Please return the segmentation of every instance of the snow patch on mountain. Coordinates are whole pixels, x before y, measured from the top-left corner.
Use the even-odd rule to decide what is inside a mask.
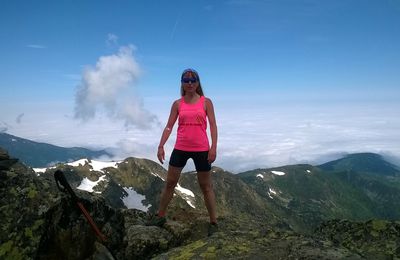
[[[90,166],[91,165],[94,171],[98,171],[102,172],[102,169],[111,167],[113,168],[117,168],[117,164],[121,162],[107,162],[91,160]]]
[[[277,195],[277,192],[271,188],[270,187],[268,193],[267,191],[268,196],[272,199],[273,199],[275,198],[271,195]]]
[[[192,206],[190,207],[195,208],[194,204],[194,200],[195,196],[193,192],[191,190],[184,188],[178,184],[177,185],[175,189],[175,190],[179,192],[182,198],[185,199],[189,206]]]
[[[93,189],[99,182],[107,180],[106,179],[106,175],[101,175],[97,181],[92,181],[85,177],[77,188],[78,189],[87,191],[89,192],[100,193],[102,192],[95,192]]]
[[[136,192],[133,187],[125,187],[123,188],[128,194],[128,195],[123,197],[122,200],[125,206],[130,209],[132,208],[140,210],[147,212],[151,205],[146,206],[141,202],[146,199],[146,197]]]
[[[177,195],[181,196],[188,204],[190,206],[193,208],[195,208],[194,204],[194,200],[195,196],[193,192],[191,190],[184,188],[178,184],[177,185],[175,188],[176,193],[177,191]],[[150,172],[152,175],[157,177],[165,181],[165,179],[156,173]]]
[[[164,181],[166,180],[160,176],[159,175],[152,172],[151,173],[153,176],[158,177]]]
[[[87,162],[88,164],[88,159],[82,159],[69,163],[67,163],[67,165],[75,167],[82,166],[84,166]]]
[[[108,162],[100,161],[85,159],[81,159],[74,162],[68,163],[67,164],[67,165],[75,167],[82,166],[89,164],[90,165],[92,169],[91,171],[97,171],[102,172],[104,173],[103,169],[106,168],[112,167],[113,168],[117,168],[117,166],[120,162],[121,161],[115,162]]]
[[[83,166],[87,164],[93,168],[89,171],[96,171],[104,173],[103,169],[106,168],[112,167],[113,168],[117,168],[117,165],[122,162],[121,161],[113,162],[107,162],[94,160],[90,160],[85,158],[72,162],[66,164],[73,167]],[[37,175],[40,175],[41,173],[45,173],[47,169],[55,169],[56,167],[52,166],[54,167],[40,168],[33,168],[33,169]]]
[[[261,174],[257,174],[257,178],[258,177],[263,179],[265,177]]]
[[[33,170],[37,173],[39,174],[37,175],[41,175],[38,173],[46,173],[44,172],[48,169],[46,168],[33,168]]]
[[[139,194],[131,187],[125,187],[123,188],[129,195],[122,198],[123,202],[127,208],[133,208],[145,211],[152,205],[146,206],[141,202],[145,199],[145,196]],[[87,164],[91,167],[90,171],[95,171],[105,173],[103,169],[111,167],[114,168],[118,168],[118,164],[122,161],[112,162],[106,162],[102,161],[90,160],[85,158],[72,162],[66,164],[73,167],[84,166]],[[175,189],[176,193],[180,196],[193,208],[195,208],[194,204],[195,200],[195,195],[191,190],[184,188],[178,184]],[[98,183],[102,181],[106,181],[106,175],[101,175],[97,181],[92,181],[85,177],[77,188],[77,189],[84,190],[89,192],[102,193],[100,192],[95,192],[94,188]],[[34,168],[34,170],[37,174],[44,173],[48,168]],[[165,181],[165,179],[158,174],[153,172],[149,172],[153,175]]]
[[[276,175],[281,176],[282,176],[286,174],[285,172],[279,171],[272,171],[270,172]]]
[[[269,192],[275,195],[277,194],[277,192],[271,188],[269,188]]]
[[[40,174],[45,173],[47,169],[54,169],[57,167],[50,167],[46,168],[32,168],[37,175],[38,176],[40,176]]]

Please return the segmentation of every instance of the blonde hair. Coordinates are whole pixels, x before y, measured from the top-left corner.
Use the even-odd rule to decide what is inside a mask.
[[[200,96],[204,96],[204,95],[201,84],[198,72],[196,70],[189,68],[190,69],[186,69],[182,72],[181,79],[182,80],[185,74],[190,73],[197,79],[198,85],[197,90],[196,88],[196,93],[200,95]],[[184,96],[185,94],[184,87],[183,89],[183,84],[181,81],[181,96]]]

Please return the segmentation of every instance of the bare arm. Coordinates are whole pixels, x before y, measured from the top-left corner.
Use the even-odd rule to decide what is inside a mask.
[[[179,101],[177,100],[172,105],[168,121],[166,126],[163,131],[158,148],[157,156],[162,165],[165,159],[164,145],[167,141],[170,135],[178,116],[178,111]]]
[[[208,160],[210,164],[215,161],[217,153],[217,144],[218,134],[216,120],[214,110],[214,108],[211,100],[207,98],[206,101],[206,111],[208,119],[210,126],[210,130],[212,142],[208,157]]]

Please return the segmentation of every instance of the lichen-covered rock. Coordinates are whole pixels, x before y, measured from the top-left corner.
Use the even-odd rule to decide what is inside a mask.
[[[45,214],[54,204],[57,199],[50,192],[51,186],[48,182],[37,179],[33,170],[16,161],[16,159],[11,158],[2,150],[0,160],[1,166],[8,166],[0,168],[0,216],[1,222],[0,243],[0,259],[32,259],[36,257],[36,253],[40,243],[42,235],[45,233]],[[9,160],[13,160],[11,164]]]
[[[168,219],[163,228],[147,226],[148,213],[139,210],[122,208],[100,194],[76,190],[84,177],[97,179],[102,172],[92,171],[88,165],[82,166],[78,170],[71,166],[57,166],[69,174],[68,179],[80,201],[106,238],[106,242],[101,243],[76,204],[69,196],[57,189],[52,173],[56,169],[50,169],[44,174],[37,174],[0,149],[0,217],[1,221],[0,244],[0,259],[105,259],[211,259],[400,259],[400,222],[377,220],[362,222],[354,222],[343,220],[332,220],[321,225],[312,236],[294,232],[284,217],[268,213],[262,202],[250,188],[227,173],[217,172],[220,176],[216,181],[218,189],[217,195],[218,201],[223,206],[219,210],[219,230],[211,236],[207,237],[208,216],[202,200],[198,199],[195,209],[191,208],[184,199],[177,197],[169,206]],[[163,182],[161,177],[166,176],[154,174],[158,169],[154,164],[144,160],[129,159],[123,164],[122,171],[111,168],[107,173],[115,188],[105,190],[120,200],[121,191],[119,181],[125,182],[126,187],[136,185],[144,191],[151,190],[153,209],[157,204],[157,195]],[[189,175],[183,178],[183,184],[198,194],[197,185]],[[288,210],[284,216],[294,213]],[[232,191],[238,192],[232,197]]]
[[[54,179],[50,173],[40,177],[31,169],[20,163],[14,163],[10,166],[0,170],[0,218],[2,222],[0,237],[0,259],[111,259],[115,257],[119,259],[147,259],[154,255],[165,251],[182,242],[188,229],[187,225],[175,224],[171,220],[165,229],[144,226],[148,215],[143,211],[132,209],[118,209],[110,207],[103,197],[96,194],[75,190],[81,202],[98,227],[108,240],[104,244],[99,244],[98,239],[80,210],[67,194],[61,192],[57,189]],[[6,152],[1,152],[0,162],[10,159]]]
[[[205,235],[201,238],[183,246],[171,250],[166,253],[159,255],[154,259],[362,259],[361,257],[342,246],[334,246],[330,242],[301,235],[288,230],[284,230],[274,229],[266,223],[260,223],[243,221],[229,217],[221,220],[219,224],[219,231],[210,237]]]
[[[6,150],[5,150],[0,147],[0,160],[4,160],[9,159],[9,156]]]
[[[324,223],[315,231],[317,236],[330,240],[335,245],[341,245],[359,254],[367,259],[391,259],[400,258],[400,221],[375,220],[377,219],[364,222],[356,222],[345,220],[332,220]]]
[[[7,151],[1,148],[0,149],[0,170],[7,170],[11,168],[11,166],[18,162],[18,159],[14,158],[10,158],[10,157],[7,152]]]

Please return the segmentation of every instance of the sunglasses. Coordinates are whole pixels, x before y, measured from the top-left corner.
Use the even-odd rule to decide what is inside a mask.
[[[181,82],[184,83],[196,83],[198,80],[197,79],[192,77],[193,78],[182,78]]]

